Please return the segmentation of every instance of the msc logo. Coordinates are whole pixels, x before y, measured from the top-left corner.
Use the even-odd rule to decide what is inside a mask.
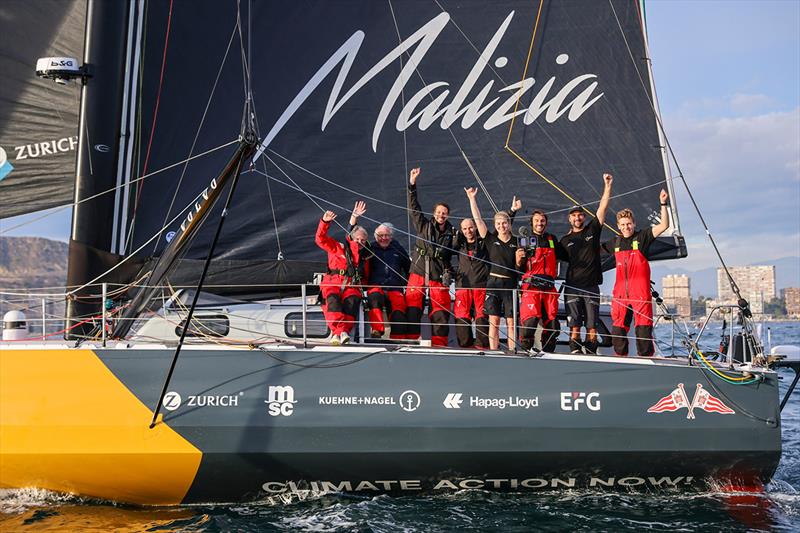
[[[182,402],[182,399],[179,393],[174,391],[169,391],[163,398],[162,404],[165,409],[169,411],[173,411],[179,408]]]
[[[264,402],[268,404],[268,412],[270,416],[291,416],[293,412],[293,406],[296,402],[294,398],[294,390],[292,386],[269,386],[268,391],[268,399]]]
[[[561,392],[560,396],[561,402],[561,409],[565,411],[579,411],[583,405],[590,410],[595,411],[599,411],[601,408],[601,404],[598,392],[592,392],[588,393],[582,392]]]

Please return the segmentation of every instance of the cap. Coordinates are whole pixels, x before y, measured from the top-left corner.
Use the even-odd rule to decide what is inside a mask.
[[[576,211],[579,211],[582,212],[584,208],[578,205],[574,205],[569,209],[568,214],[570,214]]]

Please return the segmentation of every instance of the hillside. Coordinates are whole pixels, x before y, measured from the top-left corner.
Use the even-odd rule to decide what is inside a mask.
[[[68,243],[37,237],[0,237],[0,289],[38,288],[47,287],[63,287],[66,283],[68,247]]]

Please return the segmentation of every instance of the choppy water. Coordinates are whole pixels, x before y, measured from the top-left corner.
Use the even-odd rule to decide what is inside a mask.
[[[0,491],[0,531],[148,531],[159,532],[188,531],[229,532],[273,531],[368,532],[423,531],[427,533],[443,531],[708,531],[800,531],[800,391],[796,391],[783,413],[783,456],[775,477],[764,493],[731,493],[711,492],[690,494],[662,492],[655,494],[617,492],[563,491],[548,493],[494,493],[478,490],[469,490],[448,494],[394,497],[382,496],[332,495],[285,504],[269,502],[234,505],[202,505],[173,508],[144,508],[120,505],[32,490]],[[772,323],[772,344],[800,344],[800,323]],[[787,369],[781,386],[784,390],[794,375]]]

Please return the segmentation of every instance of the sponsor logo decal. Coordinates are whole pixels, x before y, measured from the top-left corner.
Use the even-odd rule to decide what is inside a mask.
[[[165,409],[169,411],[173,411],[179,408],[182,402],[180,394],[174,391],[168,391],[165,395],[162,401],[162,404]]]
[[[678,383],[677,387],[668,395],[662,398],[647,410],[648,413],[655,413],[672,412],[677,411],[683,408],[687,409],[687,419],[695,419],[694,409],[700,409],[706,412],[721,414],[735,414],[734,410],[730,408],[722,401],[705,390],[701,384],[696,384],[696,389],[692,401],[689,402],[683,383]]]
[[[268,414],[271,416],[292,416],[294,404],[297,403],[294,397],[294,390],[292,386],[269,386],[267,400],[264,402],[268,404]]]
[[[469,407],[488,409],[498,409],[503,410],[507,408],[514,408],[527,409],[534,408],[539,406],[539,400],[538,396],[529,397],[511,396],[499,398],[491,397],[469,396]],[[460,409],[463,402],[463,393],[448,393],[442,403],[448,409]]]
[[[462,397],[462,393],[448,393],[443,403],[444,406],[449,409],[459,409],[462,402],[463,402]]]
[[[417,410],[421,403],[421,399],[419,394],[413,390],[408,390],[403,392],[400,396],[400,404],[402,409],[407,412],[412,412]]]
[[[110,147],[108,145],[102,144],[97,144],[93,146],[95,150],[102,153],[107,153],[110,151]]]
[[[0,180],[6,177],[14,168],[8,160],[6,151],[0,146]]]
[[[598,392],[560,392],[560,406],[562,411],[579,411],[585,408],[587,408],[592,411],[600,411],[601,407],[600,396]]]
[[[237,407],[238,403],[239,397],[245,395],[242,391],[235,395],[188,395],[185,404],[179,392],[173,391],[169,391],[164,397],[162,404],[166,410],[173,411],[179,408],[182,404],[188,407]]]
[[[176,234],[176,232],[174,231],[170,231],[166,233],[165,238],[166,242],[168,243],[172,241]]]
[[[30,144],[14,147],[16,154],[15,160],[33,159],[35,158],[67,152],[74,150],[78,143],[78,136],[73,136]]]
[[[528,409],[539,406],[539,400],[537,396],[527,398],[516,396],[510,396],[502,398],[484,398],[476,396],[470,396],[470,406],[487,409],[494,408],[502,410],[508,408],[515,408]]]

